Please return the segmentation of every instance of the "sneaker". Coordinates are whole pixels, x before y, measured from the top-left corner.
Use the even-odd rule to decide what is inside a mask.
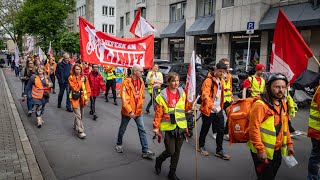
[[[78,134],[80,135],[78,135],[80,139],[84,139],[86,136],[86,134],[82,132],[80,133]]]
[[[74,111],[70,108],[66,108],[68,109],[65,111],[72,112]]]
[[[225,153],[224,150],[222,150],[220,151],[215,153],[215,156],[218,157],[219,157],[225,160],[230,160],[230,156]]]
[[[150,110],[146,110],[146,114],[149,114],[150,112]]]
[[[147,151],[142,153],[142,157],[145,158],[150,158],[156,154],[149,150]]]
[[[205,147],[200,147],[197,149],[199,153],[200,152],[202,155],[206,156],[209,156],[209,154]]]
[[[123,147],[121,145],[117,145],[115,148],[116,152],[121,153],[123,153]]]
[[[291,133],[290,134],[291,137],[298,136],[302,134],[300,131],[295,131]]]
[[[93,116],[93,120],[95,120],[99,117],[98,116],[94,114]]]
[[[117,101],[114,101],[114,105],[117,106],[118,105]]]
[[[61,104],[59,105],[58,103],[57,108],[61,108]]]
[[[109,102],[109,101],[106,97],[105,102]]]
[[[225,134],[223,139],[227,141],[229,141],[229,135],[227,134]]]
[[[90,110],[89,114],[92,115],[94,114],[92,110]]]
[[[33,112],[31,109],[29,112],[28,110],[28,117],[32,117],[31,116]]]
[[[213,133],[212,136],[213,139],[216,139],[217,134],[215,133]]]

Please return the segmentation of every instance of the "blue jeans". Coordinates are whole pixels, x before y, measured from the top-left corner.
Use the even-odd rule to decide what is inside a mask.
[[[312,145],[312,149],[311,154],[309,159],[308,170],[308,175],[307,179],[310,180],[319,180],[320,178],[319,174],[320,156],[320,140],[317,140],[313,138],[311,138]]]
[[[144,127],[143,118],[143,116],[139,116],[134,119],[138,128],[138,130],[140,141],[142,147],[142,151],[143,153],[148,151],[148,146],[146,134]],[[122,115],[121,119],[121,123],[119,128],[117,141],[117,145],[122,145],[122,142],[123,136],[126,130],[128,124],[131,118],[127,116]]]
[[[69,96],[70,89],[69,88],[69,84],[59,84],[59,88],[58,101],[58,105],[62,105],[61,104],[63,97],[64,91],[66,91],[66,106],[67,108],[71,108],[71,104]]]
[[[15,66],[14,67],[16,77],[18,77],[20,72],[20,71],[19,67]]]
[[[32,99],[32,95],[28,93],[27,98],[27,105],[28,111],[31,111],[33,107]]]

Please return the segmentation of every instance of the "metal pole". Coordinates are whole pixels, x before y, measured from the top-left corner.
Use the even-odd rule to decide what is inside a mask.
[[[245,71],[248,72],[248,67],[250,52],[250,44],[251,36],[249,33],[248,47],[247,53],[246,66]]]

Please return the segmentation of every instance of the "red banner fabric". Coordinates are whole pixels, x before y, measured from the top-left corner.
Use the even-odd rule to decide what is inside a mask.
[[[117,67],[131,67],[135,64],[139,64],[145,68],[151,68],[153,64],[154,46],[154,36],[152,35],[146,36],[142,38],[132,38],[128,39],[111,36],[99,31],[92,25],[83,19],[84,18],[79,17],[80,39],[80,49],[81,57],[83,61],[96,64],[107,65],[111,65]]]
[[[308,59],[313,56],[312,52],[305,42],[296,28],[291,21],[290,22],[281,9],[280,9],[274,33],[270,62],[271,66],[270,71],[272,73],[283,73],[288,78],[290,85],[307,67]]]

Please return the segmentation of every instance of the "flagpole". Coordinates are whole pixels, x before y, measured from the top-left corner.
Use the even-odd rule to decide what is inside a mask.
[[[195,149],[196,165],[196,180],[198,180],[198,151],[197,153],[198,143],[197,127],[196,123],[197,125],[196,116],[197,113],[196,108],[196,104],[197,104],[195,101],[194,105],[193,110],[194,108],[193,116],[194,114],[194,121],[195,137]],[[196,100],[197,102],[197,99]]]
[[[320,64],[318,60],[315,56],[314,54],[313,57],[314,61],[315,60],[319,67],[320,67]]]

